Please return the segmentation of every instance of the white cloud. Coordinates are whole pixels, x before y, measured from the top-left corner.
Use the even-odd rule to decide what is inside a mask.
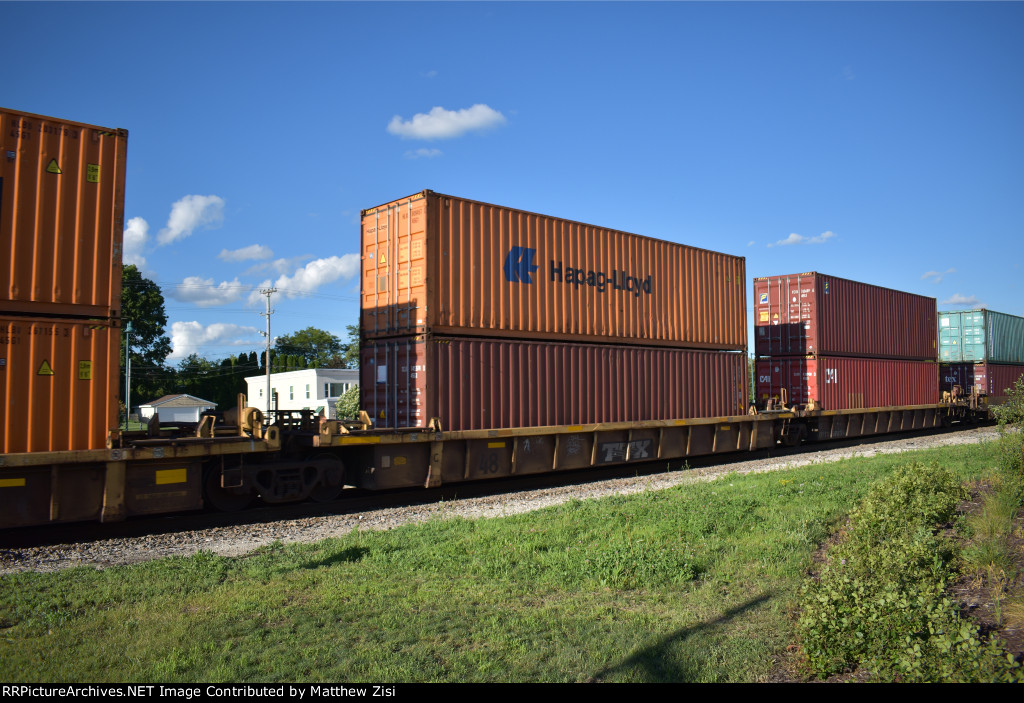
[[[170,288],[166,295],[178,301],[194,303],[200,307],[210,307],[238,301],[251,286],[241,284],[237,278],[230,282],[225,282],[215,285],[212,279],[203,279],[197,276],[185,278],[182,283]]]
[[[273,252],[270,248],[263,245],[255,244],[246,247],[234,250],[223,249],[218,256],[221,260],[232,262],[238,262],[250,260],[263,260],[272,258]]]
[[[442,151],[438,149],[431,149],[421,148],[414,151],[406,151],[404,157],[408,159],[427,158],[433,158],[442,155]]]
[[[477,104],[467,109],[451,111],[437,105],[428,114],[418,113],[406,122],[396,114],[387,127],[387,132],[401,137],[427,140],[453,138],[471,131],[479,131],[503,124],[507,120],[501,113],[484,104]]]
[[[437,76],[438,72],[435,70],[430,70],[421,74],[424,77],[429,78],[433,78]]]
[[[749,247],[754,245],[756,241],[752,240],[748,242],[747,246]]]
[[[938,284],[942,282],[943,278],[947,275],[957,272],[955,268],[948,268],[945,272],[929,271],[922,275],[921,278],[923,280],[934,277],[934,283]]]
[[[159,232],[157,239],[161,246],[189,236],[197,227],[214,228],[219,227],[223,220],[224,200],[215,195],[204,196],[198,195],[188,195],[171,205],[172,209],[166,227]]]
[[[269,279],[258,286],[248,297],[249,304],[260,304],[263,298],[258,289],[277,288],[280,294],[290,298],[301,297],[313,293],[320,287],[336,280],[352,278],[358,274],[360,266],[360,254],[347,254],[340,257],[332,257],[311,261],[292,275],[281,275],[273,284]]]
[[[957,293],[941,303],[943,305],[959,306],[963,307],[976,308],[984,307],[983,303],[975,296],[967,296]]]
[[[260,341],[260,330],[254,327],[223,323],[215,323],[205,327],[195,320],[188,322],[173,322],[171,328],[172,358],[181,358],[193,353],[204,355],[203,347],[219,346],[250,346]]]
[[[301,255],[296,257],[286,258],[280,258],[270,262],[266,262],[254,265],[245,271],[243,275],[253,275],[267,271],[272,271],[279,275],[285,275],[295,270],[305,261],[313,257],[309,255]]]
[[[793,245],[796,244],[816,244],[823,243],[835,237],[835,232],[827,231],[819,235],[811,237],[806,237],[796,233],[791,233],[786,239],[780,240],[772,244],[767,244],[768,247]]]
[[[123,264],[135,264],[140,269],[146,266],[146,260],[142,255],[148,236],[148,223],[142,217],[134,217],[129,220],[123,234]]]

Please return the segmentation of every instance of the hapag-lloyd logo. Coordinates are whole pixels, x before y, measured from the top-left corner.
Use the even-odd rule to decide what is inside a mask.
[[[652,274],[643,279],[630,275],[625,270],[613,270],[610,275],[605,272],[564,265],[562,261],[550,261],[550,282],[570,284],[578,287],[584,285],[595,288],[603,294],[608,288],[632,292],[636,298],[642,293],[651,295],[653,286]],[[504,261],[503,270],[506,280],[513,283],[533,284],[532,274],[540,267],[534,263],[536,256],[536,248],[514,246],[509,251]]]
[[[538,269],[538,265],[533,263],[536,255],[536,249],[515,246],[511,248],[505,259],[503,270],[506,278],[510,282],[520,282],[532,284],[531,274]]]

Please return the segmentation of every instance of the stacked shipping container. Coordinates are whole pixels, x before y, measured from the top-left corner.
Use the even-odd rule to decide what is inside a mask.
[[[942,391],[948,391],[956,384],[966,393],[975,392],[989,396],[990,402],[1003,402],[1007,391],[1024,372],[1024,318],[988,310],[939,312],[939,354]]]
[[[117,426],[122,235],[127,132],[0,108],[0,245],[9,255],[0,266],[0,397],[28,398],[27,407],[0,406],[0,452],[55,451],[105,448],[108,432]]]
[[[936,403],[938,399],[938,371],[936,363],[936,299],[811,272],[754,279],[756,375],[756,398],[762,403],[773,397],[780,398],[784,391],[789,403],[803,405],[814,402],[818,407],[829,410]]]
[[[380,427],[424,427],[435,416],[450,430],[733,415],[744,411],[745,259],[594,226],[426,191],[362,212],[362,404]]]

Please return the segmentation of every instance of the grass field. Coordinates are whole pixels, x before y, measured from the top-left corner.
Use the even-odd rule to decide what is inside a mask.
[[[54,573],[0,576],[0,677],[17,682],[97,682],[536,681],[701,682],[766,680],[796,635],[794,608],[815,552],[874,482],[909,460],[943,465],[964,481],[989,473],[997,463],[995,443],[855,459],[765,474],[738,476],[628,497],[577,502],[514,517],[476,520],[451,519],[382,532],[359,532],[313,545],[274,545],[238,559],[202,554],[101,571],[81,568]]]

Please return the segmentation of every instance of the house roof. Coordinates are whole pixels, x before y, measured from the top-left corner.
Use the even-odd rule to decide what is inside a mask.
[[[216,407],[218,404],[187,394],[172,394],[163,396],[151,402],[140,405],[140,407],[154,406],[175,407]]]

